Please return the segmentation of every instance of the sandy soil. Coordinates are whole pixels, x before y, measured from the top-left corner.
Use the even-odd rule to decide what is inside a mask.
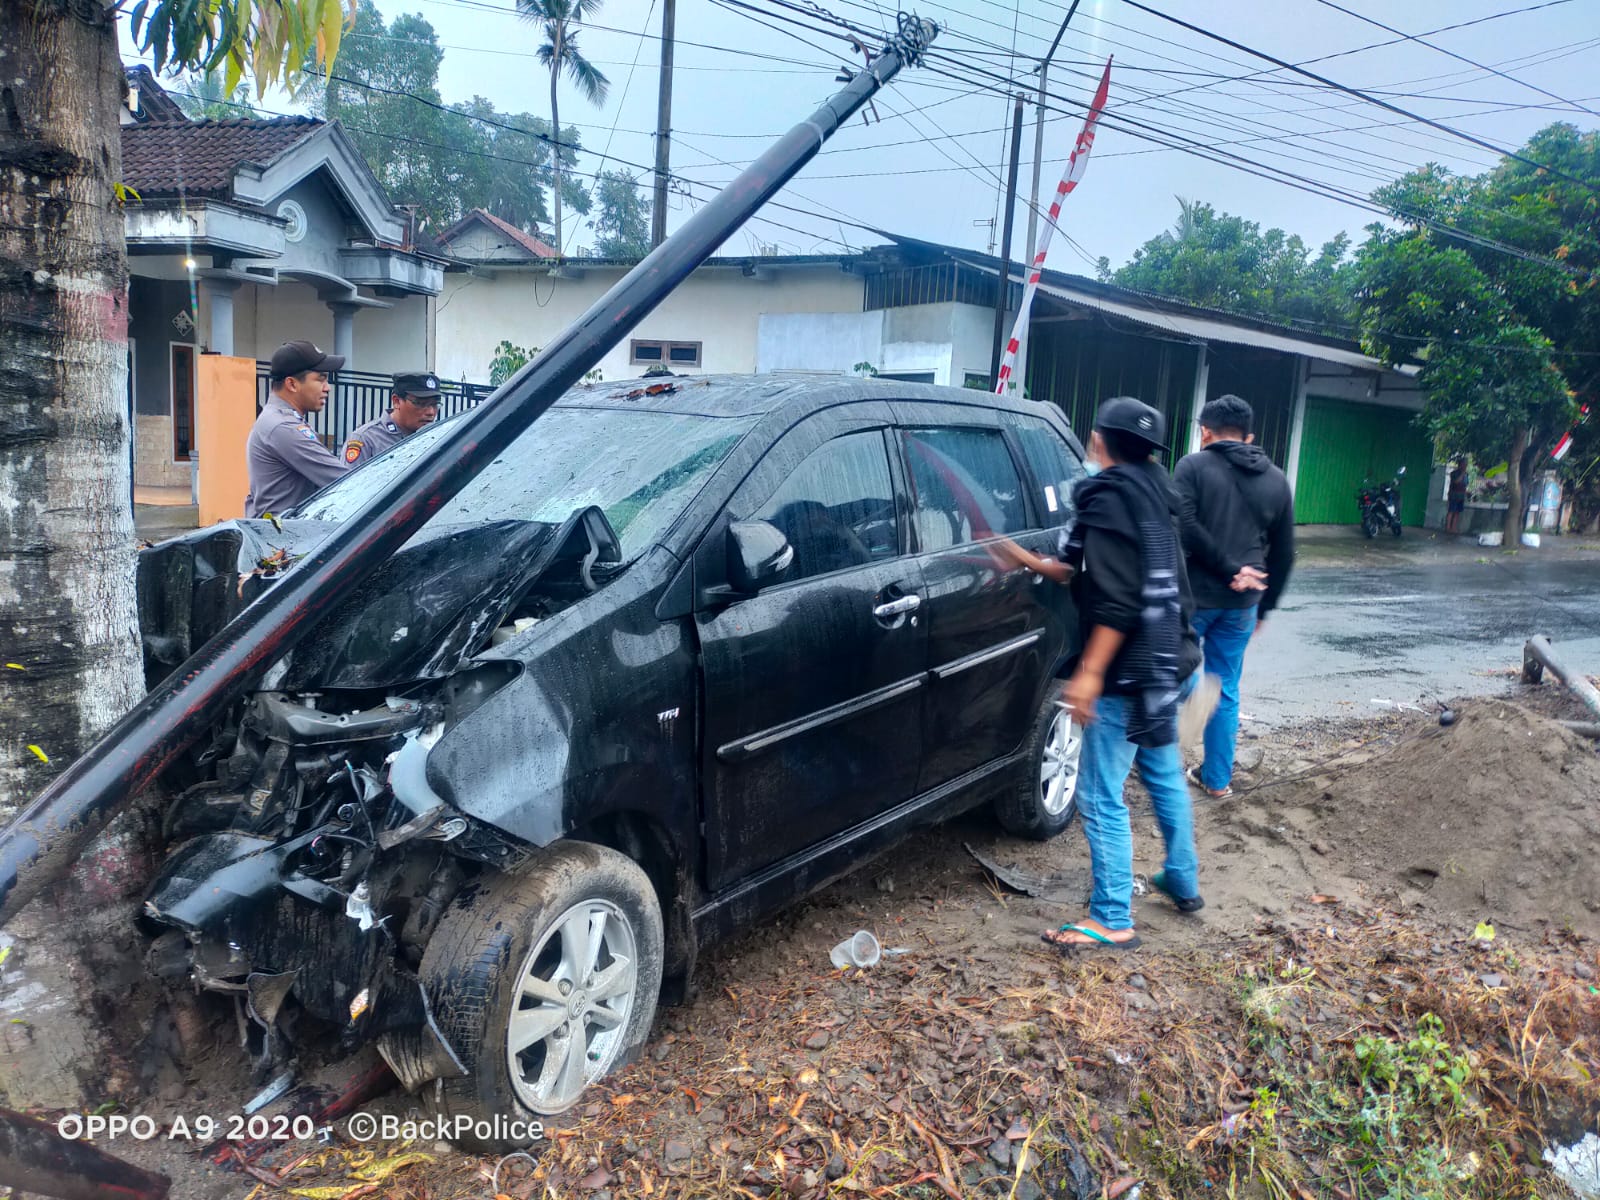
[[[537,1175],[523,1159],[502,1165],[500,1190],[509,1196],[814,1195],[892,1187],[891,1195],[1102,1195],[1122,1179],[1143,1179],[1149,1196],[1187,1194],[1156,1179],[1130,1148],[1138,1096],[1120,1052],[1095,1037],[1091,1010],[1063,1010],[1111,994],[1122,1020],[1186,1012],[1221,1029],[1197,1041],[1248,1094],[1252,1049],[1225,1030],[1237,1007],[1237,979],[1313,940],[1349,978],[1353,1006],[1404,1005],[1392,946],[1416,943],[1413,990],[1479,979],[1484,944],[1470,939],[1481,921],[1500,930],[1493,970],[1570,998],[1594,976],[1600,925],[1600,763],[1595,744],[1570,734],[1549,716],[1579,717],[1557,690],[1513,688],[1511,699],[1463,699],[1448,729],[1432,713],[1400,712],[1362,723],[1319,723],[1242,737],[1236,796],[1195,806],[1206,910],[1183,917],[1157,894],[1135,900],[1144,950],[1064,959],[1039,941],[1040,930],[1083,914],[1088,882],[1086,843],[1077,825],[1048,845],[1007,839],[982,812],[916,835],[901,849],[703,957],[692,1004],[663,1011],[641,1062],[607,1081],[539,1154]],[[174,1174],[174,1197],[268,1197],[282,1186],[349,1188],[317,1195],[486,1196],[495,1165],[436,1145],[385,1147],[374,1159],[410,1151],[431,1157],[364,1184],[355,1147],[291,1144],[253,1159],[254,1176],[165,1145],[114,1150]],[[828,949],[857,928],[904,952],[867,972],[833,970]],[[1043,1169],[1025,1148],[1042,1111],[1073,1128],[1089,1159],[1075,1162],[1058,1140]],[[1138,873],[1159,869],[1161,846],[1142,792],[1130,786]],[[968,845],[996,863],[1054,881],[1045,897],[1021,895],[1001,885],[967,853]],[[200,1107],[224,1110],[230,1048],[219,1044]],[[394,1093],[368,1109],[408,1110],[409,1099]]]

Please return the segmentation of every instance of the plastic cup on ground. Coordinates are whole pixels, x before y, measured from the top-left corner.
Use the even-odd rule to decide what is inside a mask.
[[[877,965],[881,958],[881,948],[875,936],[867,930],[861,930],[838,944],[831,950],[830,959],[835,966],[841,969],[850,966],[861,968],[868,968]]]

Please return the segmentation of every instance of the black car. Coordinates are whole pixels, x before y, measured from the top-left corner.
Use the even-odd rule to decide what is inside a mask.
[[[1068,592],[1008,563],[1006,540],[1050,554],[1081,470],[1082,451],[1057,409],[976,392],[880,381],[777,376],[679,379],[579,388],[555,405],[302,643],[270,667],[258,689],[165,775],[169,856],[145,903],[156,972],[248,1000],[261,1074],[275,1073],[294,1052],[294,1013],[333,1022],[349,1045],[373,1039],[405,1085],[447,1116],[555,1115],[645,1040],[659,995],[682,995],[700,946],[841,875],[912,828],[989,800],[1007,831],[1036,839],[1058,834],[1073,816],[1079,738],[1049,682],[1076,635]],[[233,521],[146,550],[138,574],[148,675],[158,681],[437,436],[435,425],[324,490],[284,521]],[[509,1139],[468,1133],[462,1141],[490,1148]]]

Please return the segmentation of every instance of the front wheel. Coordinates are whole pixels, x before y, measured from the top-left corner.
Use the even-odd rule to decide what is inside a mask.
[[[508,1120],[535,1122],[571,1109],[590,1084],[626,1060],[642,1044],[650,1029],[660,988],[664,946],[661,910],[649,879],[636,863],[616,851],[592,843],[560,843],[516,873],[471,886],[454,902],[427,945],[419,973],[434,1017],[469,1074],[428,1084],[423,1097],[443,1118],[469,1118],[472,1128],[453,1139],[464,1148],[489,1153],[513,1149],[531,1139],[497,1131]]]
[[[1396,538],[1402,537],[1402,523],[1397,519],[1391,523],[1391,529],[1392,535]]]
[[[1062,832],[1077,814],[1076,803],[1083,733],[1069,712],[1059,703],[1060,686],[1053,682],[1042,701],[1025,746],[1025,752],[1014,783],[995,802],[996,816],[1004,831],[1018,837],[1044,841]]]

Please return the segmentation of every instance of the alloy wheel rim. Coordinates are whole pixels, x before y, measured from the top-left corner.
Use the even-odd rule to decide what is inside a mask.
[[[588,1084],[612,1068],[622,1048],[637,992],[637,939],[631,923],[618,906],[604,899],[590,898],[575,904],[549,925],[521,966],[506,1032],[509,1077],[520,1101],[535,1113],[555,1114],[576,1103]]]
[[[1081,748],[1081,732],[1069,712],[1058,708],[1053,718],[1045,739],[1040,768],[1040,798],[1043,809],[1049,816],[1056,817],[1070,810],[1074,800],[1078,783]]]

